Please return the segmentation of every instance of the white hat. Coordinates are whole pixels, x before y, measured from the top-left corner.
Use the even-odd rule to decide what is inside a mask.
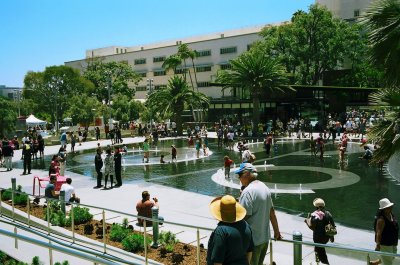
[[[316,207],[325,207],[325,203],[323,199],[319,198],[315,198],[313,201],[313,205]]]
[[[394,203],[390,202],[389,199],[385,198],[381,199],[379,202],[379,206],[380,206],[379,208],[380,210],[390,207],[394,205]]]

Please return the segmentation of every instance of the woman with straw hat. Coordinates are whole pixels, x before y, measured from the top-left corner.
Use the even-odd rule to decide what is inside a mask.
[[[375,223],[374,227],[375,231],[375,239],[376,245],[375,250],[378,251],[393,253],[397,253],[398,238],[398,234],[399,228],[398,223],[395,217],[392,212],[392,210],[394,203],[390,202],[390,199],[384,198],[379,201],[379,208],[377,213],[375,217]],[[391,265],[394,261],[394,257],[386,256],[382,255],[380,260],[370,262],[370,264],[380,264],[381,260],[383,265]]]
[[[216,228],[211,235],[208,243],[207,262],[208,265],[223,264],[231,264],[246,265],[250,264],[251,256],[254,246],[252,238],[252,232],[249,224],[243,220],[246,215],[246,209],[238,203],[235,198],[229,195],[224,195],[226,196],[216,198],[211,202],[209,207],[211,213],[219,222]]]

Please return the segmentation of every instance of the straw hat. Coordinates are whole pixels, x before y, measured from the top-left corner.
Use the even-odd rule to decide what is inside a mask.
[[[313,205],[316,207],[325,207],[325,203],[323,199],[319,198],[315,198],[313,201]]]
[[[243,219],[246,215],[246,209],[238,203],[235,199],[235,198],[230,195],[224,195],[226,196],[216,198],[210,203],[209,208],[211,213],[217,220],[229,223],[232,223],[237,222]]]
[[[389,199],[385,198],[384,198],[380,200],[379,203],[380,208],[379,208],[380,210],[390,207],[394,205],[394,203],[390,202]]]

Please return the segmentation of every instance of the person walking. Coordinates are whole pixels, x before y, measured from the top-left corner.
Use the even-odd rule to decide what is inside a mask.
[[[176,145],[171,145],[171,155],[172,159],[171,157],[171,162],[174,162],[174,159],[176,163],[177,161],[177,150],[175,146]]]
[[[251,227],[244,219],[246,215],[246,209],[238,203],[236,202],[235,198],[230,195],[224,195],[226,196],[216,198],[210,203],[209,208],[212,215],[215,218],[220,222],[212,233],[208,242],[207,259],[207,265],[224,264],[241,264],[245,265],[250,264],[253,248],[254,250],[254,245]]]
[[[62,148],[66,147],[67,143],[67,136],[66,132],[63,132],[60,137],[60,141],[61,147],[64,147]]]
[[[95,164],[95,168],[97,175],[97,185],[93,188],[100,188],[104,186],[101,184],[102,180],[103,172],[102,174],[103,161],[101,156],[102,152],[101,148],[97,148],[96,151],[95,159],[94,160]]]
[[[75,149],[76,141],[76,137],[74,133],[72,131],[70,136],[71,140],[71,153],[74,153]]]
[[[11,146],[8,141],[4,141],[3,144],[2,151],[4,159],[4,164],[7,171],[11,171],[12,169],[12,158],[14,154],[13,148]]]
[[[234,172],[239,175],[239,179],[241,183],[245,187],[239,198],[239,202],[247,211],[245,219],[250,225],[253,233],[254,248],[250,265],[262,265],[267,252],[268,246],[270,239],[270,227],[269,223],[271,222],[274,232],[274,238],[278,240],[282,239],[279,229],[279,227],[273,204],[270,190],[265,184],[257,179],[257,169],[250,163],[242,163],[239,169]]]
[[[115,174],[117,185],[116,183],[115,187],[121,187],[122,185],[122,179],[121,175],[122,167],[122,156],[118,147],[115,147],[114,158]]]
[[[143,160],[141,161],[148,163],[149,161],[149,151],[150,147],[148,141],[148,139],[146,138],[143,143]],[[145,160],[146,157],[146,162]]]
[[[111,152],[111,148],[108,148],[106,152],[107,154],[105,160],[105,180],[104,189],[107,189],[107,184],[109,176],[110,178],[110,188],[113,188],[113,184],[114,166],[114,158]]]
[[[67,155],[66,148],[64,147],[60,147],[58,154],[59,158],[58,160],[59,162],[59,172],[60,176],[65,176],[65,172],[66,164]]]
[[[31,174],[31,162],[32,158],[33,148],[31,144],[30,139],[27,139],[23,145],[22,156],[23,154],[23,169],[24,167],[23,175],[30,174]]]
[[[394,215],[392,211],[394,204],[388,198],[384,198],[379,201],[379,208],[375,217],[375,241],[376,245],[375,250],[385,252],[397,254],[398,237],[399,231],[399,227],[398,222]],[[394,264],[394,257],[386,256],[382,255],[380,260],[374,261],[369,264],[380,264],[381,261],[385,265],[390,265]]]
[[[334,236],[328,235],[326,231],[326,226],[329,224],[335,228],[335,224],[333,218],[330,212],[325,209],[325,203],[323,199],[319,198],[315,198],[313,201],[313,204],[316,209],[311,215],[310,218],[305,220],[307,225],[313,232],[313,239],[314,243],[325,244],[329,241],[334,242]],[[329,264],[329,263],[325,248],[321,247],[315,247],[316,261],[325,264]]]

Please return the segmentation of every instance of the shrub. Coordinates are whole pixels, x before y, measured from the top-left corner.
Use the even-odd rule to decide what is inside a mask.
[[[121,243],[122,243],[123,249],[130,252],[134,252],[143,251],[144,249],[144,236],[141,234],[131,233],[123,239]],[[151,238],[147,238],[147,242],[150,242]]]
[[[15,193],[14,202],[14,204],[19,205],[26,205],[27,203],[28,198],[28,194],[22,192],[22,186],[20,185],[19,184],[16,190],[19,193]],[[6,201],[11,200],[12,198],[12,189],[10,188],[2,192],[1,200]]]
[[[73,208],[74,218],[75,225],[77,225],[82,224],[90,221],[93,219],[93,215],[91,214],[90,213],[88,208],[76,206]]]
[[[159,235],[159,241],[161,244],[168,245],[174,245],[180,241],[178,239],[177,241],[175,234],[169,231],[165,232],[161,232]]]
[[[113,224],[111,227],[109,238],[113,241],[120,242],[126,238],[131,230],[128,229],[122,225],[117,224]]]
[[[32,259],[32,263],[30,264],[35,265],[40,265],[40,261],[38,256],[36,256]]]

